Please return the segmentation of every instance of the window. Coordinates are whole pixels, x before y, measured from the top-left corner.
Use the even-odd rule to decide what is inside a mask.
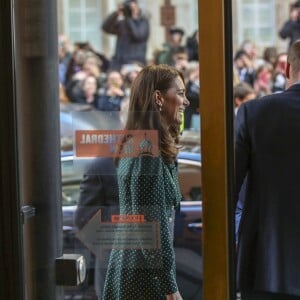
[[[65,26],[64,26],[66,35],[68,35],[72,43],[77,42],[84,42],[89,41],[95,50],[99,50],[101,48],[100,41],[100,19],[100,1],[96,0],[64,0],[64,20]]]
[[[265,47],[274,45],[275,41],[275,0],[238,0],[238,41],[240,45],[243,40],[249,39],[255,42],[259,46]]]

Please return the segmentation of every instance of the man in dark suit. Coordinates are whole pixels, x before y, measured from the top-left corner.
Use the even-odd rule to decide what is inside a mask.
[[[300,299],[300,158],[300,41],[296,41],[292,46],[289,52],[286,72],[287,78],[287,88],[284,92],[267,96],[242,104],[237,114],[236,125],[235,155],[236,161],[236,201],[244,179],[247,173],[247,179],[242,217],[238,234],[237,259],[237,285],[242,295],[242,300],[277,299],[285,300],[292,299]]]
[[[115,167],[113,158],[96,158],[90,165],[84,175],[80,185],[80,192],[79,203],[75,215],[75,224],[79,230],[83,228],[96,213],[101,209],[101,222],[111,222],[111,214],[119,214],[119,203],[118,186]],[[98,299],[101,299],[106,275],[108,261],[110,250],[102,250],[101,253],[95,253],[95,264],[94,285]]]

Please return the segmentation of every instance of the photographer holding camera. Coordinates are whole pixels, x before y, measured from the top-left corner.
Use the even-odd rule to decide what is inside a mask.
[[[297,1],[290,5],[290,19],[287,21],[285,23],[279,32],[279,36],[284,39],[289,38],[290,40],[289,44],[289,48],[296,40],[300,39],[300,0],[297,0]]]
[[[118,5],[118,9],[107,17],[102,24],[102,30],[109,34],[113,34],[117,35],[116,49],[113,57],[112,57],[110,69],[119,70],[121,69],[122,65],[138,62],[146,66],[146,57],[147,43],[149,36],[149,24],[147,18],[141,14],[141,11],[136,0],[128,0]]]

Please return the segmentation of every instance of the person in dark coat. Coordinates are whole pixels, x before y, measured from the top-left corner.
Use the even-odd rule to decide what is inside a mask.
[[[200,83],[199,76],[200,71],[200,67],[198,62],[194,61],[193,62],[189,62],[186,74],[187,74],[186,93],[187,97],[190,101],[190,105],[185,109],[184,116],[184,129],[196,129],[193,123],[193,118],[195,115],[199,115],[200,111],[199,110],[199,105]]]
[[[249,84],[253,87],[255,75],[254,68],[253,70],[252,64],[249,57],[245,51],[243,50],[239,50],[235,53],[234,60],[234,68],[237,74],[240,81],[245,82]]]
[[[98,110],[105,111],[120,111],[122,106],[122,101],[124,101],[127,97],[127,96],[124,84],[124,80],[120,72],[116,71],[111,71],[107,76],[107,81],[105,87],[101,88],[99,92],[99,96],[95,105]]]
[[[137,1],[129,0],[119,5],[118,10],[109,15],[104,21],[102,25],[102,30],[107,33],[117,35],[117,39],[115,53],[111,60],[110,69],[116,70],[120,70],[123,64],[140,63],[146,66],[146,59],[147,43],[149,36],[149,23],[147,18],[141,14]]]
[[[188,52],[189,61],[199,61],[199,33],[198,29],[191,35],[193,36],[188,37],[186,43],[187,52]]]
[[[86,75],[85,79],[79,80],[76,79],[72,80],[72,84],[69,85],[68,94],[69,97],[71,98],[72,102],[80,104],[88,104],[92,107],[96,107],[95,106],[98,101],[98,96],[99,98],[98,91],[99,87],[97,79],[94,75]]]
[[[113,158],[96,158],[90,165],[84,175],[80,185],[80,194],[78,206],[75,215],[75,224],[80,231],[101,208],[101,220],[108,223],[111,219],[111,215],[119,212],[118,203],[119,205],[118,192],[118,186],[115,167]],[[102,298],[103,290],[107,267],[108,259],[110,251],[102,250],[102,253],[95,253],[95,265],[94,284],[97,296],[99,300]]]
[[[168,42],[163,44],[163,49],[156,51],[154,59],[156,65],[157,64],[166,64],[174,66],[175,64],[174,55],[176,55],[180,53],[184,53],[187,57],[187,62],[188,60],[188,53],[186,48],[183,44],[183,37],[185,33],[183,29],[178,27],[171,27],[169,30],[169,37],[170,37]]]
[[[296,40],[300,39],[300,1],[297,1],[290,5],[290,19],[285,22],[279,32],[279,36],[283,39],[289,38],[289,48]]]
[[[281,93],[273,94],[242,104],[237,112],[236,125],[235,154],[236,162],[236,190],[235,201],[237,201],[239,192],[245,177],[247,175],[244,197],[243,210],[238,234],[237,257],[237,286],[241,293],[243,300],[256,299],[280,299],[284,300],[293,299],[300,299],[300,278],[299,274],[300,266],[300,207],[299,203],[300,135],[300,41],[296,41],[292,46],[289,52],[286,72],[287,78],[287,89]]]

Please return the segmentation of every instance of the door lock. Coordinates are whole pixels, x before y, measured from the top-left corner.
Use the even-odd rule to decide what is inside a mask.
[[[21,219],[23,224],[25,224],[26,223],[28,219],[33,218],[31,217],[35,216],[36,211],[35,207],[34,207],[30,205],[26,205],[21,207]]]

